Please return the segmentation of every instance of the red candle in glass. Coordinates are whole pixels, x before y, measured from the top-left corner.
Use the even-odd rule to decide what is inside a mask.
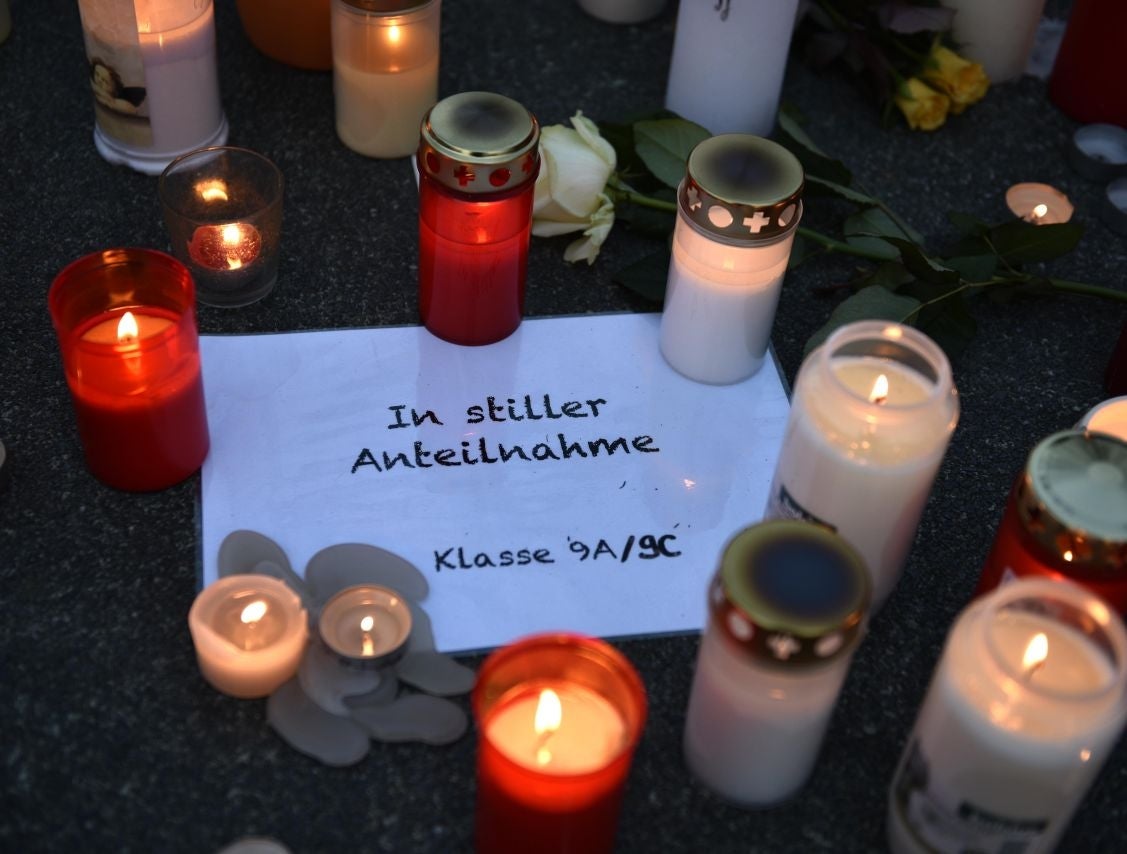
[[[464,345],[483,345],[502,340],[518,328],[522,317],[534,187],[540,164],[538,151],[539,127],[534,117],[520,104],[501,95],[470,91],[441,100],[424,118],[418,160],[420,178],[419,298],[420,316],[427,329],[442,339]]]
[[[186,267],[165,253],[144,249],[115,249],[91,254],[71,263],[56,276],[49,293],[49,308],[56,331],[88,467],[96,477],[112,487],[134,491],[158,490],[182,481],[200,467],[210,446],[200,368],[193,282]]]
[[[480,671],[471,701],[480,732],[477,772],[476,850],[482,854],[535,851],[539,854],[594,854],[612,851],[627,773],[646,717],[645,691],[637,672],[622,655],[603,641],[571,633],[535,635],[492,653]]]
[[[1127,126],[1127,86],[1123,86],[1123,42],[1127,29],[1127,4],[1121,0],[1074,0],[1067,25],[1050,77],[1048,91],[1051,100],[1070,117],[1084,123],[1108,123]]]

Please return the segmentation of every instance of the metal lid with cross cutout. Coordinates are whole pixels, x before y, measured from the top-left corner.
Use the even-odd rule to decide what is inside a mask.
[[[686,176],[678,188],[678,198],[681,211],[691,225],[710,239],[732,245],[750,245],[774,242],[786,236],[797,226],[802,214],[803,169],[796,157],[779,144],[757,136],[745,134],[726,134],[705,139],[693,149],[688,158]]]
[[[772,520],[743,529],[726,546],[709,592],[711,619],[721,632],[745,655],[757,663],[786,668],[816,667],[848,653],[860,639],[871,594],[871,582],[863,560],[842,537],[820,526],[796,520]]]
[[[1067,566],[1069,575],[1104,580],[1127,580],[1127,443],[1111,435],[1080,430],[1069,430],[1056,433],[1042,440],[1031,453],[1024,474],[1017,484],[1016,498],[1017,510],[1022,526],[1037,543]]]
[[[472,194],[497,193],[512,189],[536,178],[539,167],[539,126],[534,116],[519,103],[502,95],[485,92],[467,92],[448,97],[437,103],[423,119],[418,161],[422,173],[455,191]]]

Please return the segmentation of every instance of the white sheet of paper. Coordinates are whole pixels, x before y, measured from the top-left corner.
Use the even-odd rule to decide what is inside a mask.
[[[311,555],[332,544],[351,542],[375,544],[409,559],[427,576],[432,591],[423,604],[434,625],[439,650],[453,652],[494,647],[535,631],[568,630],[606,637],[699,630],[706,619],[706,588],[726,540],[761,517],[785,426],[789,403],[772,356],[752,379],[730,386],[709,386],[687,380],[668,367],[658,351],[656,313],[527,319],[513,336],[489,347],[461,347],[438,340],[419,326],[200,338],[212,449],[202,470],[202,536],[204,584],[216,579],[219,544],[234,529],[253,529],[279,542],[300,574]]]

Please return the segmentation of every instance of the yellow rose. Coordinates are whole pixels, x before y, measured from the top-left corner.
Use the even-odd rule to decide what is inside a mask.
[[[555,125],[542,128],[540,147],[542,163],[535,187],[532,233],[541,236],[553,236],[581,231],[584,237],[571,243],[564,252],[564,259],[570,262],[586,260],[588,264],[593,262],[613,225],[615,217],[614,204],[605,192],[606,184],[617,164],[614,148],[601,137],[595,124],[578,112],[571,119],[572,128]]]
[[[933,89],[915,76],[900,85],[894,100],[906,119],[911,128],[929,131],[938,128],[944,123],[950,107],[950,99],[945,95]]]
[[[989,86],[989,80],[981,64],[966,59],[945,47],[936,45],[931,51],[923,73],[924,78],[935,87],[949,96],[951,100],[950,110],[954,114],[959,114],[967,107],[977,102],[983,98]]]

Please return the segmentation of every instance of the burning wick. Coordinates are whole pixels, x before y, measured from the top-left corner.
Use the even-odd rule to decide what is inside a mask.
[[[1029,214],[1024,218],[1029,222],[1035,223],[1044,218],[1048,211],[1048,207],[1044,203],[1040,203],[1035,205]]]
[[[886,375],[880,374],[876,379],[868,398],[870,403],[874,403],[878,405],[886,404],[889,390],[889,383]]]
[[[552,760],[552,752],[546,748],[547,742],[558,729],[562,720],[562,708],[558,695],[552,689],[545,689],[541,691],[534,718],[534,731],[540,737],[537,743],[536,756],[537,765],[544,766]]]
[[[117,329],[117,340],[119,344],[131,343],[135,341],[139,334],[139,330],[137,322],[131,311],[126,311],[121,317]]]
[[[1044,633],[1038,633],[1030,639],[1025,650],[1022,661],[1023,675],[1026,681],[1030,680],[1035,672],[1043,665],[1047,658],[1048,652],[1048,639]]]
[[[361,618],[360,627],[363,633],[362,642],[362,655],[367,656],[374,656],[374,644],[372,639],[370,633],[374,625],[374,618],[370,615]]]

